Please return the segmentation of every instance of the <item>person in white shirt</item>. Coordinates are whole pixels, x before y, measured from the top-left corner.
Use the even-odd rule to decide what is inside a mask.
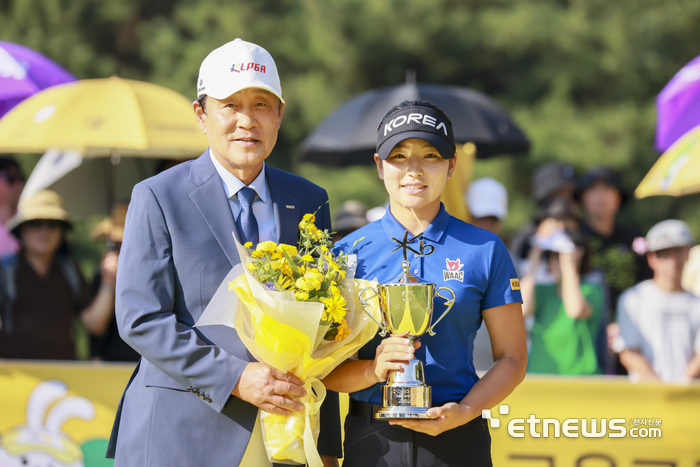
[[[620,352],[620,360],[632,378],[643,378],[658,379],[668,382],[676,382],[700,377],[700,298],[682,288],[681,281],[683,269],[694,241],[687,224],[679,220],[665,220],[652,227],[646,237],[648,262],[654,274],[653,279],[644,281],[625,291],[620,297],[618,304],[618,320],[620,332],[614,343],[615,351]]]

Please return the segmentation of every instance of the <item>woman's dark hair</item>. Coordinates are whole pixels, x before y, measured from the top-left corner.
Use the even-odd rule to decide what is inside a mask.
[[[536,226],[538,225],[548,218],[554,218],[561,221],[574,220],[577,224],[581,225],[581,219],[567,204],[564,200],[556,199],[551,202],[533,216],[533,221]]]
[[[384,123],[390,115],[397,111],[405,108],[416,107],[422,107],[429,108],[433,110],[439,114],[444,120],[452,126],[451,120],[449,118],[438,106],[427,100],[406,100],[398,105],[393,107],[388,111],[384,115],[381,120],[377,128],[381,128]]]

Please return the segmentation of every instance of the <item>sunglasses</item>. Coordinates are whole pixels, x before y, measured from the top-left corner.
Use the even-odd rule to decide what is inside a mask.
[[[0,178],[1,178],[5,179],[8,183],[13,184],[19,182],[24,183],[25,180],[23,176],[19,174],[10,174],[2,172],[0,172]]]
[[[24,223],[27,227],[38,229],[43,227],[47,227],[51,229],[58,229],[63,227],[63,222],[59,220],[41,219],[37,219],[33,220],[30,220]]]

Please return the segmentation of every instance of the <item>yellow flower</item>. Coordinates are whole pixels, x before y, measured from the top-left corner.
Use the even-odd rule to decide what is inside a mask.
[[[245,248],[249,248],[252,247],[252,242],[246,242],[244,245]]]
[[[300,291],[296,291],[295,294],[295,299],[299,301],[304,301],[308,300],[309,296],[308,292]]]
[[[316,291],[320,289],[321,283],[313,278],[309,277],[301,277],[295,282],[295,286],[299,289],[306,291]]]
[[[330,293],[334,295],[339,295],[340,293],[340,291],[338,287],[334,285],[331,285],[328,290],[329,290]]]
[[[308,255],[301,256],[303,257],[301,259],[306,262],[313,262],[314,258],[310,255],[306,254]]]
[[[271,253],[271,259],[276,260],[280,260],[284,258],[284,255],[280,252],[277,250]]]
[[[256,270],[258,266],[257,262],[252,262],[248,263],[247,267],[249,271],[254,271]]]
[[[281,254],[282,250],[286,251],[289,256],[292,257],[296,256],[298,253],[297,247],[285,244],[280,244],[277,249]]]
[[[284,265],[284,262],[282,261],[276,261],[274,260],[269,262],[272,267],[272,269],[276,271],[281,269]]]
[[[316,219],[314,214],[313,214],[308,213],[303,216],[302,222],[311,223],[315,222]]]
[[[304,277],[320,283],[322,283],[324,279],[324,276],[320,273],[319,273],[317,269],[310,269],[309,271],[305,273]]]
[[[261,258],[265,255],[264,254],[262,251],[256,250],[252,252],[251,256],[255,258]]]
[[[352,331],[352,329],[347,329],[347,324],[345,320],[343,320],[339,325],[337,328],[337,333],[334,340],[338,341],[342,340],[349,336]]]
[[[290,278],[285,276],[286,275],[281,275],[278,279],[278,284],[281,290],[288,290],[293,288],[294,283]]]
[[[327,246],[323,245],[321,245],[321,249],[324,253],[329,251],[329,248]]]
[[[259,251],[269,253],[274,251],[277,247],[276,243],[272,241],[266,241],[258,244],[255,251]]]
[[[288,263],[284,262],[281,271],[284,276],[289,276],[289,277],[293,276],[293,272]]]
[[[346,305],[346,300],[341,294],[335,294],[328,298],[321,298],[320,301],[325,305],[324,310],[324,318],[327,319],[328,315],[335,322],[342,322],[344,317],[347,310]]]

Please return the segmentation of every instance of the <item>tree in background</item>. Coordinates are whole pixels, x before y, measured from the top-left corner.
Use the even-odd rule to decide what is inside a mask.
[[[700,53],[700,1],[621,0],[614,2],[598,0],[436,0],[428,3],[417,0],[336,0],[330,3],[319,0],[225,0],[0,0],[0,39],[25,44],[58,61],[80,79],[114,75],[162,84],[194,99],[197,67],[208,51],[238,36],[263,45],[276,58],[288,104],[272,164],[301,172],[328,189],[334,207],[351,196],[372,205],[382,204],[382,188],[370,167],[339,171],[293,165],[299,142],[340,103],[360,91],[402,83],[407,69],[415,70],[418,81],[459,85],[485,92],[508,109],[533,141],[532,154],[527,157],[502,157],[476,163],[475,176],[491,175],[509,188],[511,204],[506,233],[514,231],[535,210],[530,198],[529,175],[536,166],[551,159],[572,163],[580,171],[604,162],[622,172],[624,186],[632,191],[659,155],[653,150],[655,116],[654,99],[667,81],[685,64]],[[634,201],[622,216],[643,230],[665,217],[683,218],[700,235],[700,197],[692,195],[677,200],[663,197]]]

